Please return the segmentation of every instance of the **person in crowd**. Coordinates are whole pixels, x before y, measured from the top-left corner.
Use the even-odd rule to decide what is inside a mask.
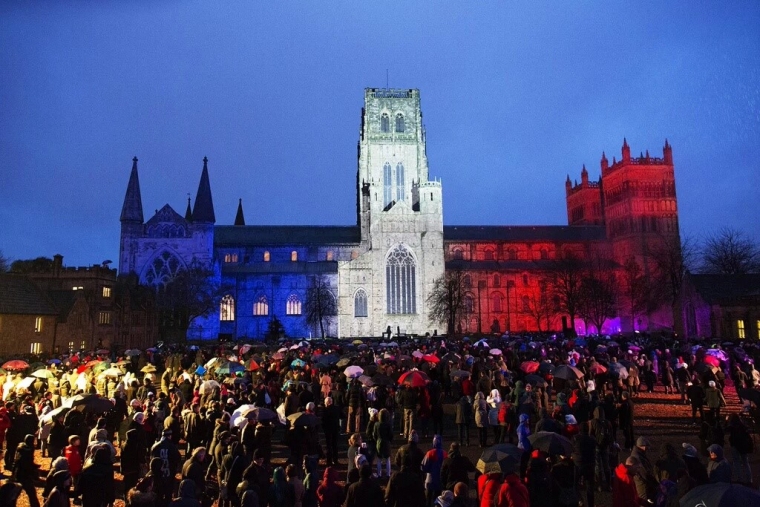
[[[707,484],[709,479],[708,478],[706,466],[700,461],[698,450],[693,445],[686,443],[682,443],[683,450],[682,458],[686,465],[689,475],[696,481],[696,485],[700,485]]]
[[[447,453],[443,450],[443,442],[441,436],[437,435],[433,437],[433,448],[426,453],[422,461],[421,469],[425,476],[425,488],[426,502],[428,507],[432,506],[434,501],[442,491],[442,483],[441,472],[444,460],[448,457]]]
[[[676,481],[678,475],[678,471],[682,469],[688,471],[686,464],[682,458],[678,455],[674,446],[670,443],[666,443],[663,448],[662,455],[654,464],[654,475],[659,482],[666,480]]]
[[[70,507],[70,502],[69,493],[72,482],[72,478],[68,471],[69,470],[62,469],[55,472],[52,477],[52,486],[49,492],[45,496],[44,494],[45,500],[43,507]]]
[[[475,395],[473,406],[473,412],[475,416],[475,424],[478,430],[480,448],[483,448],[487,447],[488,432],[488,406],[484,394],[479,391]]]
[[[613,499],[612,504],[616,507],[640,507],[647,504],[641,504],[635,481],[635,476],[637,475],[640,465],[637,459],[633,456],[629,456],[624,463],[620,463],[614,471],[612,486]]]
[[[336,483],[338,475],[338,473],[335,467],[329,466],[324,470],[323,478],[317,489],[316,494],[319,507],[340,507],[343,502],[343,489]]]
[[[413,430],[410,435],[407,443],[398,449],[394,459],[395,466],[399,469],[402,467],[408,456],[409,463],[408,467],[413,473],[417,473],[421,477],[421,465],[425,455],[418,445],[419,439],[417,432]]]
[[[472,405],[468,397],[463,395],[461,396],[456,404],[455,421],[456,427],[457,425],[458,437],[460,446],[464,445],[469,446],[470,444],[469,429],[472,418]]]
[[[708,450],[710,457],[707,468],[708,479],[710,483],[716,483],[720,482],[731,483],[732,471],[731,464],[725,459],[723,449],[720,445],[714,444],[708,448]]]
[[[392,474],[386,486],[384,498],[386,507],[425,507],[426,503],[424,483],[419,473],[412,470],[410,466],[410,455],[405,453],[401,469]]]
[[[372,471],[369,464],[363,464],[359,470],[359,479],[348,487],[343,507],[385,507],[383,491],[374,479],[372,479]]]
[[[507,473],[499,487],[494,507],[530,507],[530,500],[528,491],[518,475],[515,471],[514,473]]]
[[[340,432],[341,409],[333,403],[333,398],[328,395],[324,399],[324,408],[321,419],[323,431],[325,436],[326,456],[326,461],[328,466],[336,466],[338,463],[338,439]]]
[[[31,507],[39,507],[39,502],[35,487],[35,483],[38,479],[39,473],[38,465],[34,462],[35,438],[33,434],[27,434],[24,438],[22,443],[17,446],[16,451],[16,455],[14,460],[13,477],[14,481],[20,484],[22,489],[27,496]]]
[[[106,507],[113,504],[115,500],[115,485],[113,465],[111,460],[110,451],[105,447],[100,447],[95,452],[93,459],[85,464],[79,479],[75,494],[81,497],[82,503],[82,507]]]
[[[461,454],[460,447],[457,442],[451,442],[448,453],[448,457],[444,460],[441,471],[441,481],[443,488],[453,491],[455,485],[459,482],[469,483],[469,474],[476,471],[475,466],[469,458]]]
[[[729,416],[726,428],[728,435],[730,461],[732,470],[732,481],[736,483],[748,485],[752,484],[752,473],[749,461],[749,455],[753,453],[754,447],[754,442],[752,436],[737,414],[734,413]]]

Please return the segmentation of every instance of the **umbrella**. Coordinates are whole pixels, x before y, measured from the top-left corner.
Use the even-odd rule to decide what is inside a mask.
[[[213,380],[207,380],[202,383],[199,388],[199,393],[202,395],[212,393],[213,389],[221,387],[217,381]]]
[[[419,359],[423,358],[424,356],[424,355],[421,351],[417,350],[416,349],[413,353],[412,351],[412,357]]]
[[[50,364],[61,364],[61,360],[57,359],[53,358],[55,359],[51,359],[47,362]]]
[[[456,370],[451,372],[451,377],[456,378],[467,378],[471,376],[471,373],[467,371],[463,370]]]
[[[195,371],[196,374],[200,375],[204,375],[207,371],[207,369],[202,366],[198,366],[196,370]]]
[[[720,365],[720,361],[717,357],[713,356],[706,355],[703,360],[704,363],[709,365],[712,366],[719,367]]]
[[[285,358],[284,354],[280,352],[277,352],[271,356],[271,359],[276,360],[281,360]]]
[[[257,421],[272,421],[278,419],[278,415],[272,410],[265,407],[254,407],[243,412],[243,416],[247,417],[252,413]]]
[[[32,376],[39,378],[48,379],[56,378],[55,377],[52,372],[46,369],[42,369],[36,371],[32,373]]]
[[[528,384],[535,385],[533,386],[545,388],[547,386],[547,382],[541,377],[537,375],[527,375],[525,378],[525,382]]]
[[[619,347],[619,344],[617,342],[613,341],[610,341],[605,344],[609,347]]]
[[[633,362],[625,359],[622,359],[618,360],[618,363],[623,365],[626,368],[630,368],[635,365],[634,364]]]
[[[382,374],[376,374],[371,378],[375,385],[391,386],[395,383],[392,378],[386,375]]]
[[[61,406],[43,415],[40,420],[45,424],[50,423],[59,416],[64,415],[70,410],[71,407]]]
[[[155,373],[157,370],[155,366],[151,364],[147,364],[149,365],[144,366],[140,371],[144,373]]]
[[[139,356],[141,353],[142,352],[138,349],[129,349],[124,352],[125,357],[126,356]]]
[[[298,412],[288,416],[287,418],[290,422],[292,426],[301,426],[312,427],[317,426],[319,421],[316,415],[312,413],[304,412]]]
[[[117,368],[112,367],[103,371],[100,375],[106,377],[114,377],[118,378],[120,376],[124,375],[124,372],[123,372]]]
[[[46,368],[48,366],[44,363],[40,362],[34,362],[29,365],[30,372],[31,370],[32,372],[37,370]]]
[[[306,364],[306,362],[301,359],[295,359],[290,363],[291,368],[303,368]]]
[[[351,362],[352,360],[353,359],[344,357],[339,360],[335,365],[336,367],[341,368],[348,366]]]
[[[724,351],[720,349],[709,349],[706,351],[706,355],[715,357],[723,361],[727,361],[728,360],[728,356],[725,351]]]
[[[81,395],[74,396],[71,403],[72,408],[83,406],[85,411],[96,413],[103,413],[111,410],[114,406],[109,399],[103,397],[97,394],[79,394]]]
[[[106,355],[110,354],[110,351],[106,349],[100,349],[96,351],[97,356],[98,355]]]
[[[741,485],[721,482],[694,487],[681,498],[680,503],[681,507],[703,506],[706,507],[731,507],[741,505],[749,506],[754,505],[760,505],[760,491]]]
[[[535,361],[524,361],[520,366],[520,368],[523,372],[528,373],[535,373],[539,368],[539,363]]]
[[[405,373],[399,377],[398,381],[399,385],[404,384],[408,385],[412,387],[424,387],[430,379],[427,375],[420,371],[416,370],[412,370]]]
[[[216,367],[215,372],[223,374],[236,373],[245,370],[244,366],[239,363],[226,361]]]
[[[363,374],[364,373],[364,369],[359,366],[350,366],[345,369],[344,374],[347,378],[357,378]]]
[[[476,347],[484,347],[488,348],[490,347],[486,340],[484,339],[478,340],[480,341],[475,342],[473,346]]]
[[[290,346],[289,349],[290,350],[297,350],[301,347],[297,344]]]
[[[553,432],[544,431],[540,431],[528,437],[533,449],[542,451],[550,455],[557,455],[570,456],[572,453],[572,444],[570,440],[563,436]]]
[[[625,379],[628,377],[628,369],[622,364],[618,362],[608,364],[608,371],[614,375]]]
[[[21,370],[29,368],[29,364],[22,360],[12,360],[3,364],[2,367],[7,370]]]
[[[538,369],[540,373],[545,374],[549,373],[553,373],[555,370],[555,365],[549,362],[541,362]]]
[[[230,427],[239,427],[248,419],[243,413],[255,407],[251,404],[244,404],[237,408],[232,414],[230,418]]]
[[[498,356],[502,355],[502,350],[500,349],[494,348],[489,351],[489,352],[491,355]]]
[[[602,365],[599,363],[593,363],[589,368],[590,372],[596,374],[594,375],[599,375],[603,374],[607,372],[607,368]]]
[[[357,380],[365,386],[368,387],[372,387],[375,385],[374,382],[371,377],[370,377],[366,375],[360,375]]]
[[[448,352],[441,358],[443,361],[452,362],[457,362],[461,359],[461,355],[452,352]]]
[[[335,354],[330,354],[319,357],[319,362],[322,363],[329,365],[334,365],[339,362],[339,357]]]
[[[576,380],[581,378],[584,376],[583,372],[576,368],[572,366],[568,365],[561,365],[555,369],[554,373],[554,377],[559,379],[570,380]]]
[[[475,468],[483,474],[500,473],[511,473],[517,471],[521,462],[522,450],[511,444],[497,444],[483,451]]]
[[[248,371],[255,371],[259,369],[259,364],[252,358],[246,362],[245,367]]]
[[[425,355],[421,358],[425,361],[430,362],[436,364],[440,362],[440,358],[433,354],[428,354],[430,355]]]

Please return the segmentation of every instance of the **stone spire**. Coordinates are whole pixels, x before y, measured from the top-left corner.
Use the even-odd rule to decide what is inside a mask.
[[[134,222],[142,224],[144,221],[143,212],[137,166],[138,158],[134,157],[130,176],[123,204],[120,220],[122,222]]]
[[[187,202],[187,206],[186,210],[185,217],[184,217],[186,221],[191,222],[192,220],[192,216],[191,201],[190,194],[188,194]]]
[[[205,156],[203,160],[204,164],[192,214],[193,223],[215,223],[215,216],[211,191],[207,166],[208,159]]]
[[[243,210],[242,205],[242,199],[239,199],[239,203],[234,224],[236,226],[245,226],[245,222]]]

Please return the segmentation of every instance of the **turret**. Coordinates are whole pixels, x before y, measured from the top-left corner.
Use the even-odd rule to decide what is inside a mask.
[[[582,168],[581,175],[581,185],[585,187],[586,186],[588,185],[588,172],[585,167],[585,163]]]
[[[602,173],[603,173],[609,168],[609,164],[605,154],[605,152],[603,152],[600,164]]]
[[[185,219],[189,222],[193,221],[192,220],[192,216],[191,201],[189,194],[188,194],[186,211],[185,215]]]
[[[622,148],[622,161],[625,162],[629,162],[630,160],[630,148],[628,144],[627,145],[627,141],[624,137],[624,140]]]
[[[130,176],[123,204],[120,220],[122,222],[141,224],[144,222],[140,188],[137,167],[138,158],[134,157]]]
[[[205,156],[203,160],[204,163],[201,177],[195,200],[195,204],[192,215],[194,223],[215,223],[215,216],[207,166],[208,159]]]
[[[566,179],[565,186],[566,190],[566,194],[569,194],[572,188],[572,183],[569,177],[569,174],[568,174]]]
[[[666,164],[669,165],[673,165],[672,152],[672,148],[669,144],[667,139],[666,138],[665,143],[665,144],[663,148],[663,158]]]
[[[245,226],[245,222],[243,210],[242,205],[242,198],[240,198],[238,206],[236,216],[234,224],[236,226]]]

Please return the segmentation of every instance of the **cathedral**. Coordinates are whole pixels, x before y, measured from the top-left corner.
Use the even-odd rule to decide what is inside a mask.
[[[317,287],[329,299],[322,327],[327,336],[346,337],[379,336],[388,330],[410,336],[444,331],[444,325],[429,322],[427,299],[436,282],[448,270],[462,271],[465,294],[465,315],[459,327],[466,333],[549,331],[574,327],[579,333],[628,331],[636,329],[670,328],[674,323],[666,310],[609,318],[599,330],[578,318],[571,322],[557,310],[538,317],[530,306],[546,289],[546,275],[553,263],[570,255],[586,260],[598,254],[610,259],[618,270],[629,258],[648,270],[647,253],[651,244],[679,236],[672,150],[666,140],[662,157],[631,157],[629,145],[624,140],[620,162],[602,155],[600,179],[592,182],[584,166],[579,183],[566,180],[568,226],[443,226],[442,183],[429,175],[419,89],[365,89],[358,151],[356,224],[347,226],[274,226],[246,225],[241,201],[234,225],[216,225],[208,162],[205,157],[195,200],[182,216],[168,204],[144,221],[136,157],[133,163],[122,210],[119,274],[135,274],[144,285],[164,284],[182,270],[196,263],[210,267],[222,291],[219,307],[208,316],[195,319],[188,331],[188,339],[263,339],[275,317],[288,337],[320,336],[322,330],[307,314],[307,295]]]

